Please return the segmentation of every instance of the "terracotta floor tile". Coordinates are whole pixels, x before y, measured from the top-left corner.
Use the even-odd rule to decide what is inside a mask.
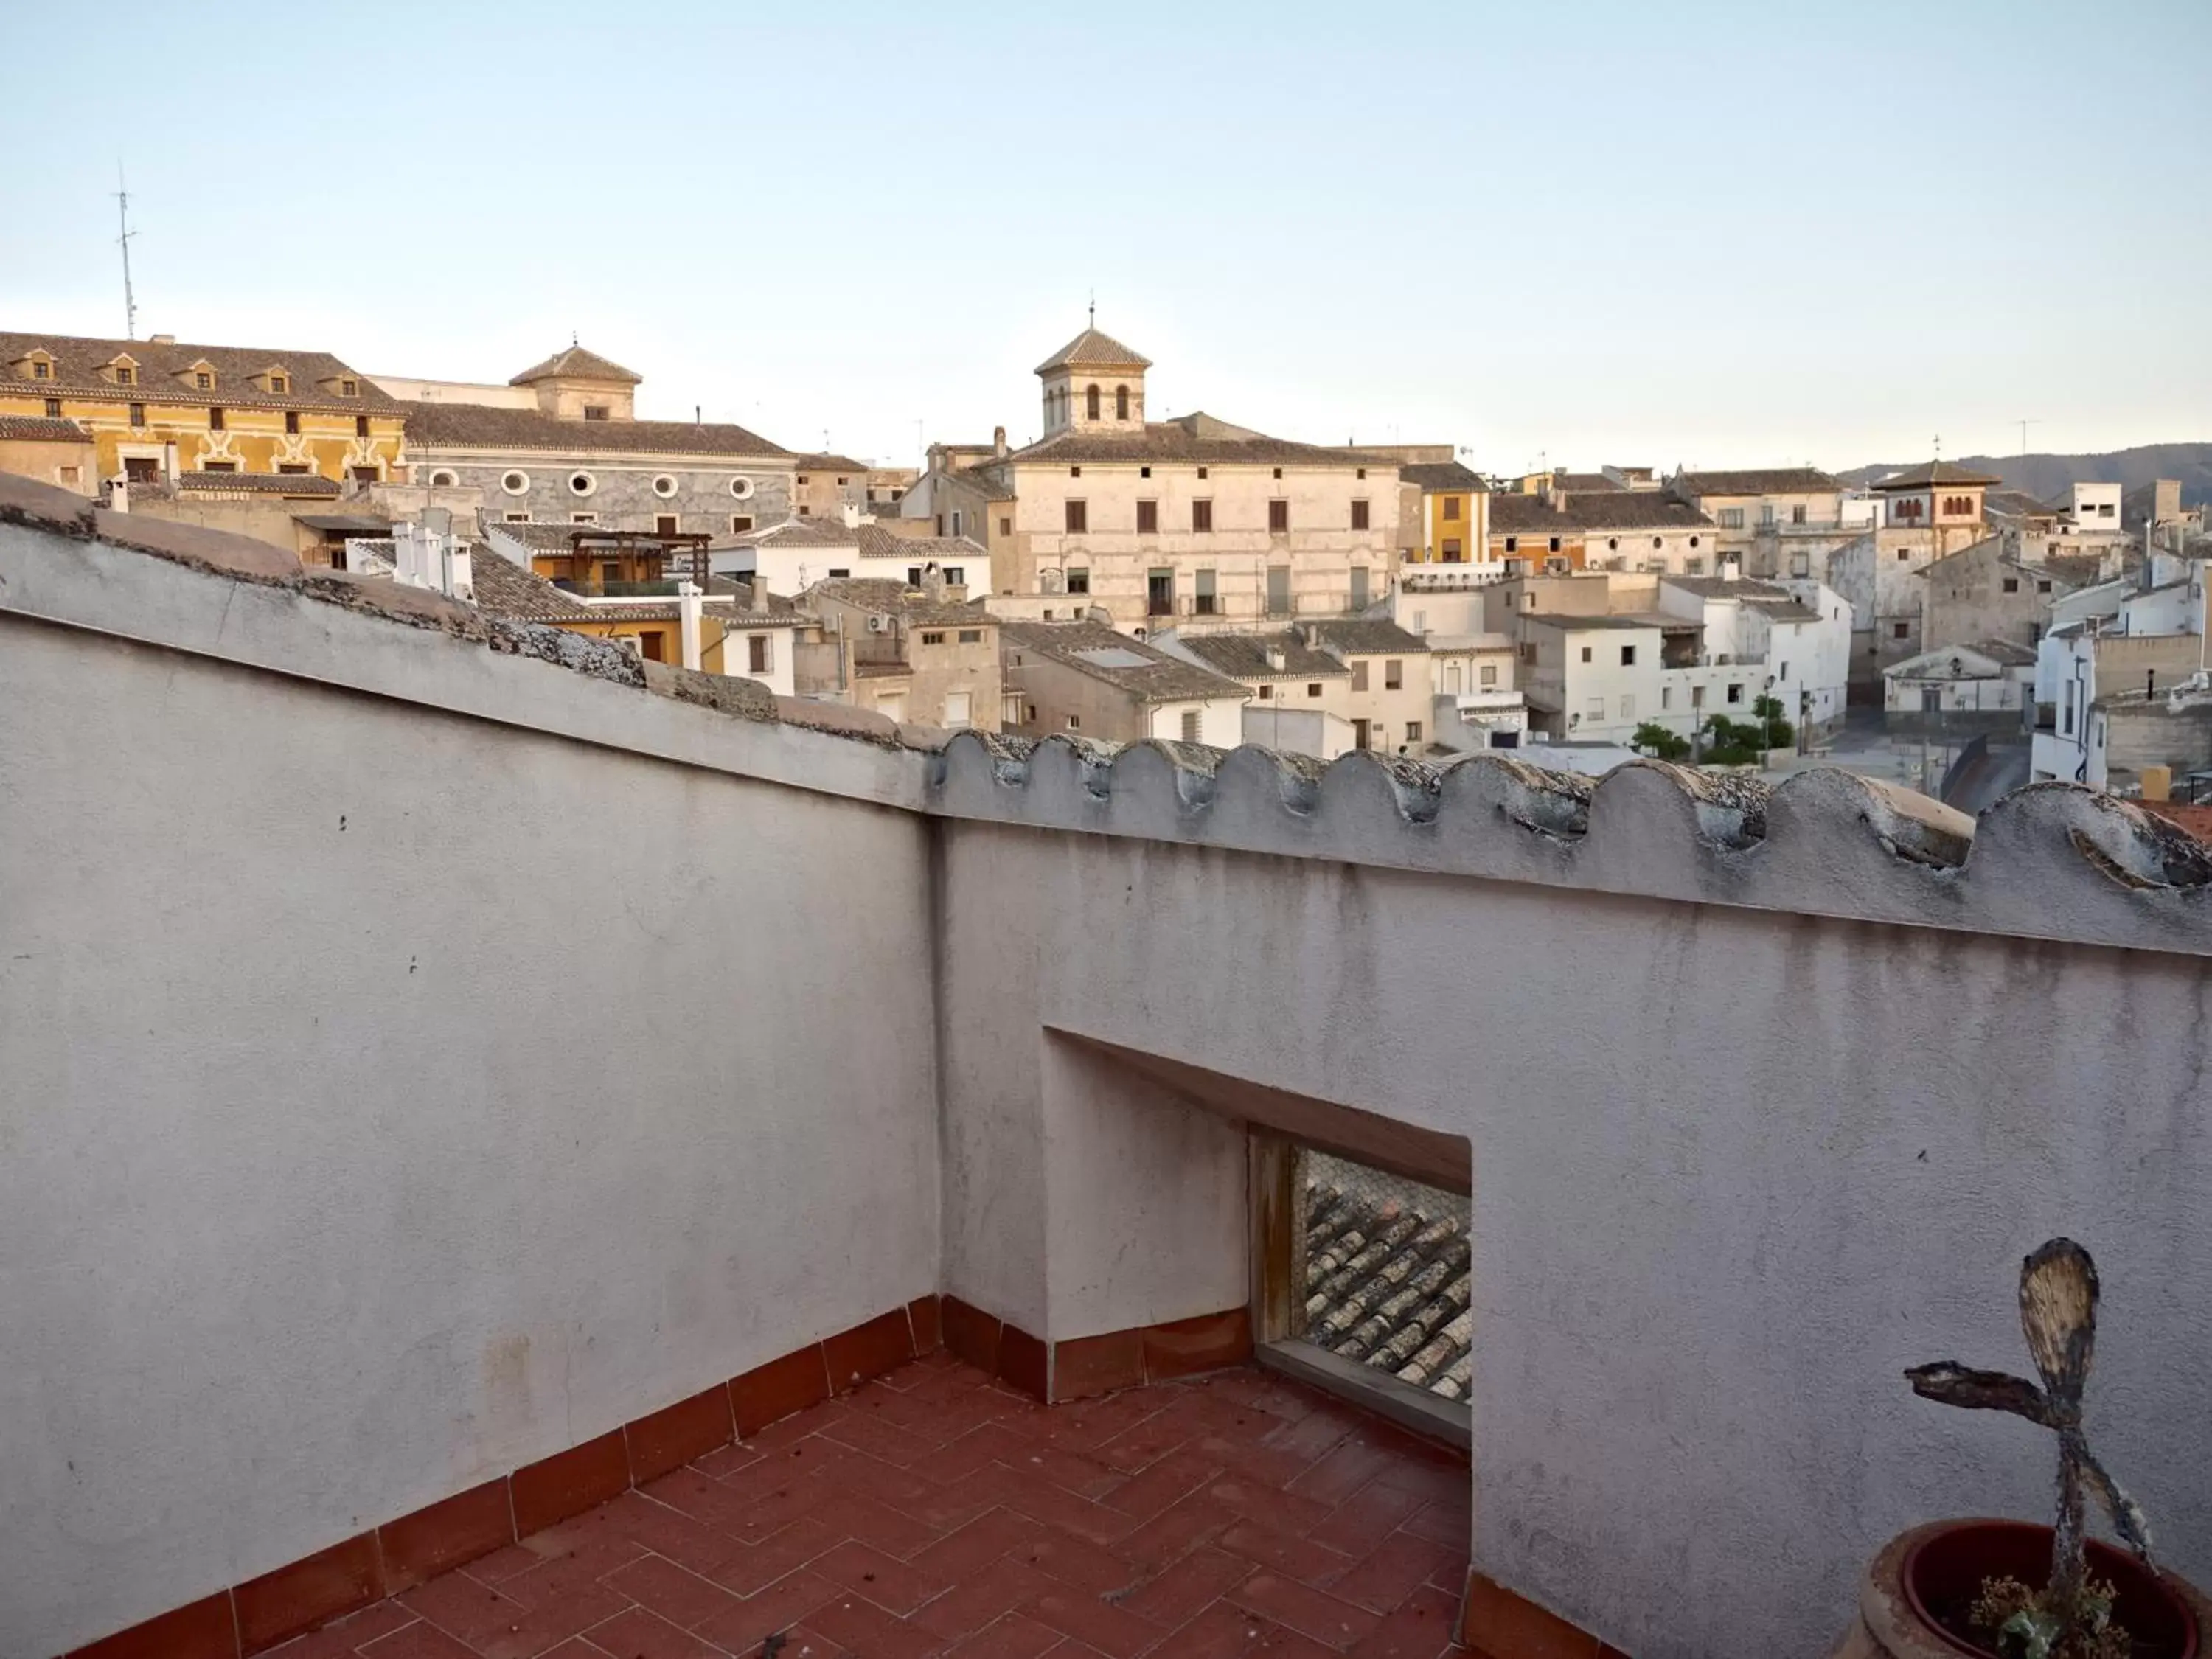
[[[1241,1519],[1216,1540],[1216,1547],[1282,1576],[1317,1586],[1335,1577],[1354,1565],[1352,1557],[1292,1534],[1264,1526],[1249,1519]],[[1412,1583],[1420,1583],[1426,1561],[1418,1564]]]
[[[364,1659],[477,1659],[476,1651],[448,1633],[426,1622],[418,1620],[390,1635],[365,1644],[358,1650]]]
[[[925,1602],[945,1593],[951,1582],[926,1570],[911,1566],[859,1540],[848,1540],[813,1560],[810,1569],[864,1596],[896,1615],[906,1618]]]
[[[446,1632],[471,1643],[509,1626],[529,1610],[524,1604],[507,1597],[461,1570],[433,1579],[399,1597],[402,1605]]]
[[[1010,1552],[1011,1557],[1062,1584],[1089,1595],[1103,1596],[1133,1587],[1141,1576],[1139,1570],[1099,1546],[1051,1528],[1037,1528],[1032,1536]]]
[[[1018,1613],[1010,1613],[946,1650],[947,1659],[1036,1659],[1063,1646],[1067,1639],[1053,1628]]]
[[[1024,1609],[1030,1616],[1109,1656],[1109,1659],[1133,1659],[1157,1644],[1167,1632],[1152,1622],[1121,1607],[1071,1589],[1043,1595],[1026,1604]]]
[[[740,1551],[707,1575],[717,1583],[742,1596],[750,1596],[799,1569],[843,1540],[846,1535],[811,1515],[756,1545],[740,1547]]]
[[[1425,1588],[1464,1580],[1466,1553],[1405,1532],[1385,1535],[1368,1555],[1333,1578],[1316,1581],[1334,1595],[1381,1613],[1402,1605]]]
[[[1237,1522],[1238,1515],[1212,1498],[1210,1488],[1192,1492],[1147,1522],[1143,1522],[1112,1546],[1115,1553],[1157,1571],[1195,1547],[1212,1540]]]
[[[1325,1659],[1338,1650],[1226,1601],[1217,1603],[1176,1633],[1170,1644],[1176,1659]]]
[[[912,1622],[948,1640],[974,1632],[1011,1611],[1018,1610],[1062,1588],[1056,1583],[1010,1557],[991,1563],[963,1577],[943,1595],[924,1604],[912,1614]]]
[[[1233,1602],[1334,1648],[1340,1648],[1366,1635],[1379,1622],[1376,1613],[1296,1581],[1276,1574],[1261,1573],[1246,1579],[1229,1597]]]
[[[608,1588],[630,1598],[641,1607],[685,1630],[692,1629],[714,1615],[729,1610],[738,1599],[733,1593],[664,1557],[650,1554],[609,1573],[604,1581]]]
[[[1180,1448],[1161,1457],[1099,1497],[1100,1503],[1140,1520],[1152,1518],[1186,1495],[1212,1483],[1224,1473],[1222,1464]]]
[[[623,1499],[633,1507],[628,1534],[653,1555],[664,1558],[691,1572],[708,1576],[747,1548],[740,1540],[635,1492]]]
[[[1456,1599],[1425,1587],[1414,1594],[1348,1650],[1353,1659],[1438,1659],[1441,1655],[1462,1651],[1454,1647],[1454,1625],[1457,1613]]]
[[[723,1650],[642,1607],[632,1607],[586,1630],[581,1639],[617,1659],[722,1659]]]
[[[902,1620],[860,1595],[846,1592],[829,1600],[809,1613],[805,1622],[809,1630],[818,1631],[852,1652],[865,1654],[867,1659],[926,1659],[939,1653],[944,1644],[940,1638],[922,1626]]]
[[[417,1616],[396,1601],[383,1601],[270,1650],[264,1659],[350,1659],[357,1649],[415,1622]]]
[[[694,1633],[734,1653],[752,1653],[771,1635],[790,1631],[823,1602],[843,1593],[836,1584],[802,1569],[771,1583],[730,1609],[707,1620]]]
[[[532,1659],[568,1637],[578,1635],[622,1611],[627,1604],[626,1598],[600,1584],[591,1584],[532,1607],[503,1630],[472,1638],[471,1644],[484,1659]]]
[[[288,1659],[684,1659],[726,1655],[754,1659],[767,1637],[785,1635],[784,1659],[1258,1659],[1351,1652],[1364,1659],[1441,1659],[1465,1571],[1469,1486],[1465,1462],[1310,1391],[1252,1370],[1222,1371],[1045,1408],[981,1372],[933,1354],[780,1421],[279,1650]],[[700,1407],[668,1419],[672,1445],[710,1415]]]
[[[1185,1624],[1257,1570],[1249,1561],[1208,1545],[1189,1552],[1121,1598],[1121,1606],[1167,1628]]]
[[[1310,1530],[1307,1535],[1316,1542],[1356,1557],[1367,1554],[1376,1540],[1391,1534],[1420,1506],[1418,1499],[1401,1491],[1378,1483],[1371,1482],[1340,1503],[1328,1518]]]
[[[908,1558],[914,1565],[955,1581],[992,1563],[1037,1534],[1037,1523],[1007,1509],[994,1507],[976,1519],[945,1535]]]

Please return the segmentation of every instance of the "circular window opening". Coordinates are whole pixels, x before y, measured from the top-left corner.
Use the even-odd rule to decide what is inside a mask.
[[[750,477],[738,477],[732,479],[729,487],[730,493],[736,499],[744,500],[750,498],[754,492],[754,483]]]
[[[457,475],[451,471],[435,471],[431,474],[430,483],[433,487],[455,487],[458,483]]]
[[[661,474],[653,478],[653,494],[663,499],[672,498],[677,494],[678,487],[678,480],[672,475]]]
[[[567,483],[572,494],[580,497],[586,497],[592,494],[596,487],[595,480],[590,473],[580,471],[569,475]]]
[[[519,471],[511,471],[503,475],[501,482],[502,489],[513,495],[520,495],[527,492],[530,487],[530,480],[527,473]]]
[[[1694,549],[1699,546],[1699,538],[1694,535],[1690,538],[1689,545]]]
[[[1608,538],[1608,550],[1617,550],[1619,547],[1619,540],[1617,537]]]

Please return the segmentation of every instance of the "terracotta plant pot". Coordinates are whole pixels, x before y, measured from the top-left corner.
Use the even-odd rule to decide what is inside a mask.
[[[1943,1627],[1991,1576],[2008,1576],[2039,1589],[2047,1580],[2052,1534],[2048,1527],[2004,1520],[1970,1519],[1932,1522],[1901,1534],[1876,1555],[1863,1587],[1858,1613],[1832,1659],[1996,1659],[1995,1650]],[[2114,1617],[2135,1637],[2138,1659],[2200,1659],[2202,1632],[2212,1630],[2212,1601],[2189,1583],[2169,1573],[2152,1574],[2126,1553],[2092,1540],[2088,1546],[2090,1573],[2113,1583],[2117,1593]]]

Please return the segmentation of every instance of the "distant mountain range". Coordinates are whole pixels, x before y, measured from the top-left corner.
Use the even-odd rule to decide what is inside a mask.
[[[2103,454],[2033,454],[2007,456],[1977,455],[1949,459],[1962,465],[2001,477],[2007,487],[2051,502],[2065,496],[2075,481],[2117,482],[2130,491],[2163,477],[2180,480],[2185,505],[2212,501],[2212,442],[2154,444]],[[1847,483],[1863,484],[1925,460],[1924,457],[1905,462],[1863,466],[1834,475]]]

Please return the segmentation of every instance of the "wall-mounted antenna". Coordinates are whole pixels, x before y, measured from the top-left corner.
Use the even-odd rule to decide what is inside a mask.
[[[114,193],[118,204],[118,244],[121,252],[126,307],[126,337],[136,339],[136,307],[129,255],[129,243],[137,234],[130,228],[127,216],[128,197],[122,164],[118,161],[118,191]]]

